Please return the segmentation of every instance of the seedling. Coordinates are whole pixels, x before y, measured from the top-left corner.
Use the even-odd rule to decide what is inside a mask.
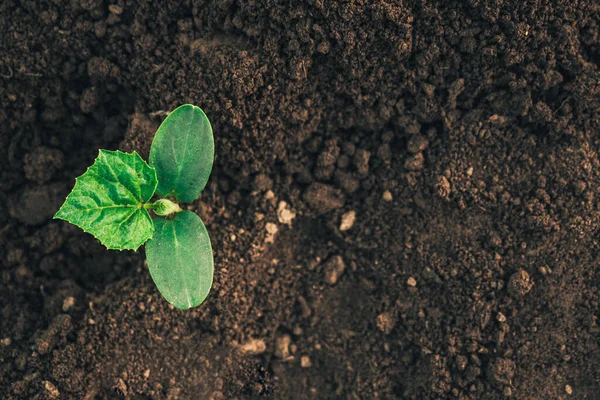
[[[200,305],[206,298],[212,285],[214,268],[211,241],[202,220],[195,213],[181,209],[178,202],[187,203],[196,200],[204,188],[211,172],[214,158],[214,140],[209,120],[200,108],[190,105],[182,105],[173,111],[162,123],[156,133],[151,146],[148,165],[137,152],[127,153],[117,151],[101,150],[93,165],[81,176],[77,178],[74,188],[54,217],[70,222],[96,237],[107,249],[122,250],[129,249],[134,251],[145,244],[149,270],[153,280],[166,300],[178,309],[186,309]],[[149,212],[153,212],[157,217],[153,220]],[[152,201],[154,194],[162,197]]]

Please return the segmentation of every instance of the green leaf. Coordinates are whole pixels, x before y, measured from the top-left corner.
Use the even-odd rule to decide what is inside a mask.
[[[150,273],[157,287],[166,300],[178,309],[186,309],[200,305],[206,298],[212,285],[214,268],[211,243],[206,229],[201,219],[194,213],[190,211],[181,211],[171,220],[160,218],[155,219],[155,233],[153,238],[146,243],[146,254]]]
[[[191,202],[197,198],[207,183],[212,168],[214,157],[214,142],[212,130],[209,120],[200,108],[189,104],[180,106],[171,113],[163,122],[156,133],[150,149],[150,165],[156,169],[159,183],[157,193],[163,197],[172,196],[177,200],[183,202]]]
[[[64,220],[76,225],[94,236],[109,249],[122,250],[127,249],[136,250],[153,235],[153,224],[149,214],[143,206],[153,195],[157,185],[156,172],[135,151],[130,154],[117,151],[100,150],[94,164],[81,176],[77,178],[75,186],[54,218]]]

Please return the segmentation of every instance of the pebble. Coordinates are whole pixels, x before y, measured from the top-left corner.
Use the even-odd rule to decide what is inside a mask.
[[[71,296],[67,297],[66,297],[63,302],[62,307],[63,312],[67,312],[69,310],[74,307],[75,303],[75,298]]]
[[[409,277],[407,280],[407,282],[408,286],[412,287],[416,287],[417,283],[416,279],[413,277]]]
[[[345,264],[343,258],[338,255],[330,258],[326,263],[324,268],[325,276],[325,282],[331,285],[335,285],[343,273],[345,269]]]
[[[387,202],[391,202],[393,199],[391,192],[388,190],[384,191],[384,192],[382,196],[382,199]]]
[[[573,393],[573,390],[571,386],[570,385],[566,385],[565,388],[566,393],[570,395]]]
[[[296,212],[290,208],[287,202],[281,200],[278,205],[277,213],[278,221],[283,224],[290,226],[292,225],[292,221],[296,216]]]
[[[439,196],[445,199],[447,199],[449,196],[451,192],[451,186],[448,180],[445,176],[442,175],[437,178],[437,183],[436,181],[435,187]]]
[[[497,321],[501,322],[505,322],[507,319],[505,315],[499,312],[497,315]]]
[[[307,355],[303,356],[302,356],[300,361],[302,369],[303,368],[308,368],[312,365],[309,356],[305,356]]]
[[[251,339],[239,347],[241,351],[247,354],[254,355],[258,355],[264,353],[266,350],[266,345],[264,341],[260,339]]]
[[[352,210],[344,214],[343,215],[341,221],[340,227],[340,231],[346,231],[352,228],[352,227],[355,222],[356,216],[356,212]]]
[[[278,232],[278,228],[276,224],[274,223],[268,222],[270,223],[266,223],[265,227],[267,231],[267,236],[265,240],[265,243],[274,243],[275,236]]]
[[[285,334],[278,337],[276,341],[275,347],[275,351],[274,353],[276,358],[283,359],[288,359],[290,356],[290,352],[291,336]]]
[[[44,389],[45,389],[47,393],[49,398],[54,399],[55,399],[59,398],[60,394],[59,390],[58,390],[54,384],[49,381],[43,381]]]
[[[123,7],[114,4],[110,4],[108,8],[111,13],[117,15],[121,15],[123,12]]]

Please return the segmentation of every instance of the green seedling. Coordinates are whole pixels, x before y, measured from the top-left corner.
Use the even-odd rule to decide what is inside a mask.
[[[200,305],[206,298],[212,285],[214,268],[212,248],[208,233],[201,219],[195,213],[181,209],[178,203],[192,202],[200,195],[208,180],[214,160],[214,140],[209,120],[200,108],[190,105],[182,105],[173,111],[163,122],[156,133],[151,146],[149,164],[144,161],[137,152],[127,153],[117,151],[101,150],[93,165],[81,176],[77,178],[74,188],[54,217],[70,222],[96,237],[107,249],[122,250],[129,249],[134,251],[145,244],[149,270],[153,280],[166,300],[178,309],[186,309]],[[153,221],[149,211],[157,216]],[[152,201],[155,195],[162,197]]]

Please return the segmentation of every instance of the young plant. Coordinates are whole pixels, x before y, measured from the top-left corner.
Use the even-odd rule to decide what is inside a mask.
[[[150,150],[149,165],[136,152],[128,153],[117,151],[101,150],[93,165],[81,176],[77,178],[74,188],[54,217],[70,222],[96,237],[107,249],[122,250],[129,249],[135,251],[145,243],[149,270],[153,280],[161,293],[168,302],[180,309],[186,309],[200,305],[206,298],[212,285],[214,268],[212,248],[208,233],[201,219],[194,212],[180,209],[178,202],[187,203],[195,200],[200,195],[210,175],[214,158],[214,140],[209,120],[200,108],[190,105],[182,105],[176,109],[163,121],[155,135]],[[153,220],[148,211],[153,212],[157,217]],[[162,197],[152,201],[154,194]]]

